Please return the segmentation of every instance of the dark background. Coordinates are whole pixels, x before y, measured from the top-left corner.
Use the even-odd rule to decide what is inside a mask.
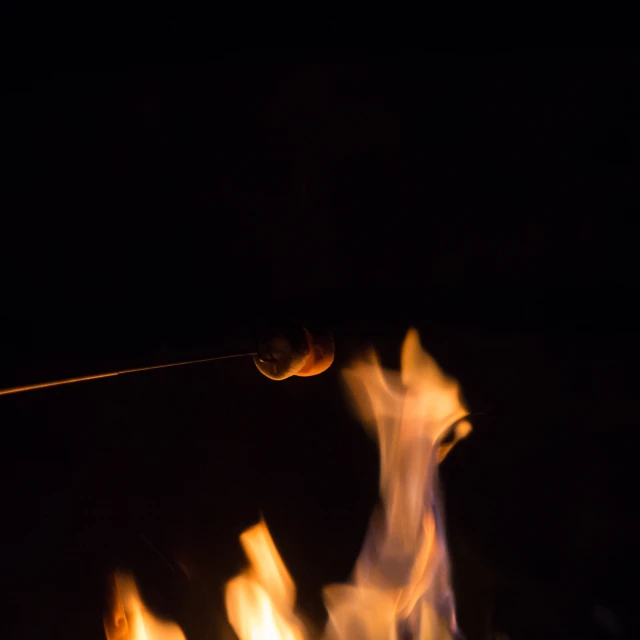
[[[337,344],[337,366],[318,378],[269,382],[245,359],[144,374],[0,398],[2,436],[2,624],[6,638],[100,638],[107,572],[117,567],[133,569],[149,606],[180,623],[189,639],[225,637],[222,585],[243,563],[236,536],[263,513],[299,588],[300,607],[322,625],[321,585],[349,577],[377,494],[377,453],[346,405],[338,369],[366,344],[376,345],[389,365],[396,366],[403,333],[412,323],[445,369],[460,379],[474,417],[475,432],[455,449],[442,467],[460,625],[469,640],[504,631],[511,638],[633,638],[639,630],[634,598],[638,564],[635,374],[638,350],[635,308],[640,120],[639,55],[628,51],[518,51],[461,53],[445,50],[378,56],[328,53],[236,52],[207,63],[163,66],[82,58],[14,65],[4,80],[0,111],[2,153],[0,254],[2,262],[0,387],[211,352],[244,343],[259,316],[281,312],[333,327]]]

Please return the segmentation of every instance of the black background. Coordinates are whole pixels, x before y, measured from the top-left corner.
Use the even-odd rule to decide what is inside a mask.
[[[133,569],[149,606],[180,623],[189,639],[226,637],[221,586],[243,563],[236,536],[263,513],[299,588],[300,606],[321,626],[320,587],[347,578],[356,558],[377,493],[377,452],[347,408],[338,369],[369,342],[395,367],[403,333],[411,324],[420,328],[425,346],[462,383],[476,431],[453,451],[443,468],[460,624],[468,640],[503,631],[513,638],[632,638],[639,628],[634,600],[638,534],[634,383],[638,345],[635,315],[640,102],[638,54],[625,51],[517,51],[465,54],[442,50],[391,55],[243,52],[189,65],[155,65],[87,59],[13,66],[2,91],[1,376],[2,387],[229,348],[250,335],[256,317],[284,312],[333,327],[338,345],[336,367],[316,378],[269,382],[245,359],[131,376],[0,398],[2,436],[2,623],[9,638],[100,638],[107,572],[117,567]]]

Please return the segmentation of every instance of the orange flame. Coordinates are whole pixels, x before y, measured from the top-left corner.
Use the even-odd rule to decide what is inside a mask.
[[[355,568],[352,585],[330,585],[323,591],[329,619],[324,640],[395,640],[409,636],[418,640],[450,640],[456,632],[455,610],[437,474],[438,465],[456,442],[471,431],[457,383],[442,372],[434,360],[421,347],[418,333],[411,329],[403,342],[400,373],[384,371],[374,354],[344,372],[363,421],[376,428],[381,460],[380,487],[382,507],[374,516]],[[226,584],[225,603],[229,622],[240,640],[306,640],[310,635],[295,612],[296,587],[278,552],[265,522],[261,522],[241,534],[240,539],[250,566]],[[105,620],[106,640],[186,640],[178,625],[158,620],[145,608],[132,577],[118,574],[114,578],[112,612]]]
[[[111,587],[111,596],[112,604],[110,613],[104,619],[104,627],[107,640],[185,640],[184,634],[177,624],[161,620],[153,615],[146,607],[140,596],[135,581],[131,575],[116,573],[113,577]]]
[[[410,329],[401,348],[401,374],[383,371],[375,355],[344,372],[363,420],[375,426],[379,443],[381,463],[380,486],[382,510],[374,516],[362,551],[355,567],[353,586],[329,586],[325,591],[325,600],[329,613],[328,637],[334,639],[362,638],[368,640],[393,639],[405,633],[421,640],[452,638],[456,630],[454,603],[449,574],[449,566],[441,512],[437,473],[438,462],[444,458],[453,444],[443,445],[443,438],[453,430],[454,441],[468,434],[471,428],[468,422],[461,420],[468,414],[460,399],[460,390],[456,382],[444,375],[433,359],[422,349],[417,331]]]
[[[225,602],[229,621],[240,640],[305,640],[306,634],[303,626],[294,613],[296,592],[294,583],[276,549],[265,522],[261,522],[241,534],[240,540],[250,564],[247,569],[227,583],[225,593]]]

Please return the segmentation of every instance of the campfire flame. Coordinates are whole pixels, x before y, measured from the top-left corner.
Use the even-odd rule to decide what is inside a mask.
[[[279,555],[265,522],[260,523],[242,533],[239,538],[251,566],[227,583],[225,591],[225,602],[229,621],[240,640],[305,640],[306,636],[303,626],[294,613],[296,591],[294,582]]]
[[[174,623],[161,620],[153,615],[146,607],[140,596],[134,578],[127,574],[117,573],[112,576],[110,597],[112,602],[111,611],[104,619],[104,627],[107,640],[185,640],[185,636],[179,626]]]
[[[324,636],[325,640],[397,640],[410,637],[419,640],[449,640],[457,634],[457,627],[438,479],[438,466],[456,442],[471,431],[458,384],[442,372],[433,358],[422,349],[417,331],[410,330],[402,344],[400,373],[383,370],[375,354],[345,370],[344,375],[362,419],[378,438],[380,453],[380,485],[381,507],[374,514],[350,584],[328,586],[323,592],[329,620]],[[240,640],[307,640],[310,634],[295,612],[296,587],[278,552],[265,523],[261,522],[241,534],[240,541],[249,562],[248,568],[228,582],[225,589],[225,603],[229,622]],[[151,615],[142,603],[133,578],[116,575],[112,613],[105,621],[106,640],[185,640],[178,625],[162,622]]]
[[[468,434],[471,428],[464,419],[468,412],[461,402],[459,384],[443,374],[433,358],[422,349],[417,331],[409,330],[402,348],[400,374],[383,370],[374,355],[343,372],[364,423],[375,428],[379,444],[381,465],[380,488],[382,507],[373,517],[363,548],[356,564],[352,586],[329,586],[325,591],[325,600],[329,615],[327,638],[343,640],[354,638],[366,640],[384,640],[407,636],[421,640],[453,638],[457,628],[437,473],[438,463],[446,456],[455,441]],[[443,445],[443,438],[453,435],[453,441]]]

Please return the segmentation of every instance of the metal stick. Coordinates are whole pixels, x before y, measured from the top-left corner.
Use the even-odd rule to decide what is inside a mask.
[[[141,531],[140,536],[149,546],[164,562],[175,574],[175,569],[153,544],[151,542]]]
[[[50,387],[54,387],[74,383],[118,376],[119,375],[142,372],[154,370],[214,361],[219,360],[240,357],[255,356],[258,352],[246,352],[244,353],[231,354],[195,360],[171,363],[117,371],[113,372],[97,374],[54,381],[21,386],[0,390],[0,396]]]

